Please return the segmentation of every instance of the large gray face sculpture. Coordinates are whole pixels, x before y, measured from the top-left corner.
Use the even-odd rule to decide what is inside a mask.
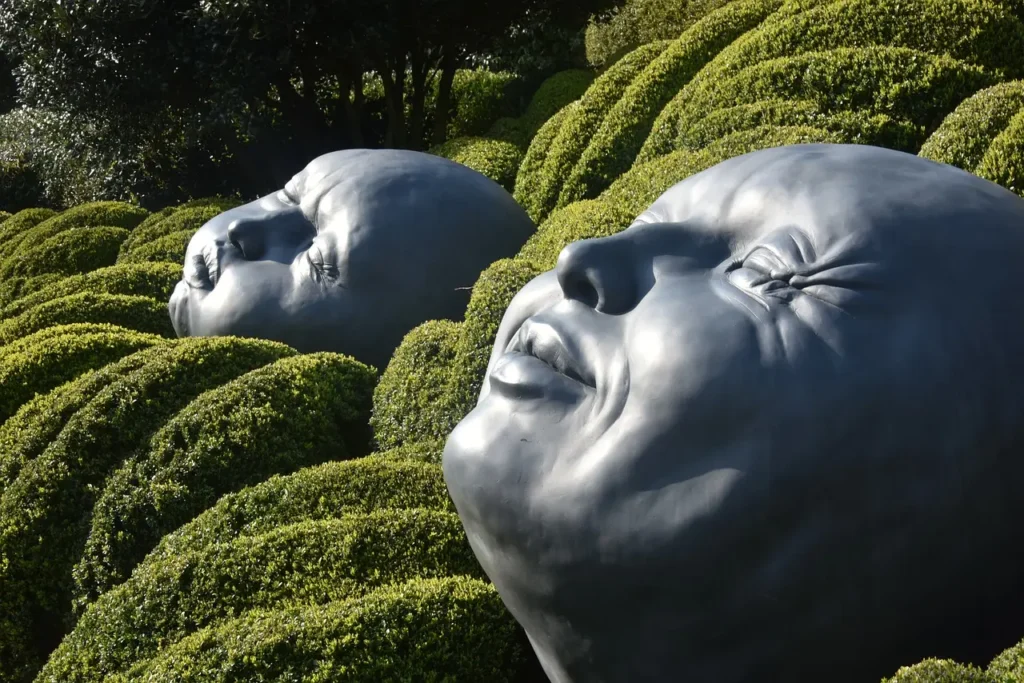
[[[179,336],[236,335],[280,340],[302,351],[339,351],[383,368],[405,333],[424,320],[461,317],[474,281],[492,261],[514,254],[535,228],[526,214],[499,185],[466,167],[438,157],[410,151],[386,150],[347,150],[318,157],[290,181],[283,190],[217,216],[198,231],[187,250],[183,279],[174,292],[169,305],[174,328]]]
[[[863,146],[803,145],[767,150],[732,159],[672,187],[622,234],[572,244],[561,253],[556,269],[534,280],[514,299],[501,324],[479,403],[450,436],[443,459],[446,481],[477,556],[511,611],[525,628],[552,682],[870,682],[929,655],[983,660],[1024,636],[1022,512],[1024,401],[1024,301],[1019,280],[1024,261],[1024,201],[988,181],[906,154]]]

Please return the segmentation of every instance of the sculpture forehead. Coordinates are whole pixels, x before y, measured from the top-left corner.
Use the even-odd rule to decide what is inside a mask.
[[[799,228],[810,238],[819,254],[871,244],[881,253],[902,254],[897,245],[924,247],[962,246],[966,243],[1021,250],[1024,227],[1024,200],[994,184],[960,170],[900,152],[864,145],[792,145],[764,150],[733,158],[673,186],[637,219],[637,223],[685,223],[693,229],[724,236],[737,245],[746,245],[780,229]]]

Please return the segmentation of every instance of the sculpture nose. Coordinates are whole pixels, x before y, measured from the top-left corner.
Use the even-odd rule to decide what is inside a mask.
[[[570,244],[561,251],[555,268],[559,284],[566,298],[576,300],[601,312],[612,315],[626,312],[636,304],[636,285],[632,273],[628,251],[630,247],[628,242],[611,238],[584,240]]]
[[[258,260],[277,247],[285,247],[292,251],[315,234],[315,230],[296,209],[265,214],[256,214],[237,218],[229,224],[227,232],[229,242],[237,248],[246,260]]]

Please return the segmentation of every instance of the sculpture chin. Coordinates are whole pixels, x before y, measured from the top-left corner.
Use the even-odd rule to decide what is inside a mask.
[[[169,301],[168,306],[169,313],[173,329],[178,337],[185,337],[190,336],[190,307],[189,302],[191,288],[185,281],[180,281],[176,286]]]

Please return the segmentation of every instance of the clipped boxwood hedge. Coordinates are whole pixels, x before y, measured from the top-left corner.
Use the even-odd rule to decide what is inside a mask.
[[[893,677],[884,680],[883,683],[996,683],[985,671],[972,666],[966,666],[950,660],[942,660],[934,658],[929,658],[913,666],[901,667]]]
[[[442,461],[442,456],[447,438],[422,440],[402,445],[379,453],[381,457],[392,459],[410,459],[440,465]]]
[[[943,122],[921,147],[920,156],[972,172],[978,167],[992,142],[1019,112],[1024,111],[1024,81],[1008,81],[982,90],[963,101]]]
[[[45,329],[0,349],[0,422],[5,421],[25,403],[37,394],[42,394],[90,370],[104,366],[138,350],[166,341],[159,336],[141,333],[113,326],[106,326],[100,332],[91,325],[74,324]]]
[[[548,121],[544,123],[533,138],[520,165],[515,182],[513,196],[535,223],[539,222],[539,217],[541,210],[541,205],[534,201],[534,195],[530,190],[538,184],[540,174],[553,142],[561,129],[562,124],[565,118],[569,117],[574,109],[580,105],[576,102],[572,102],[552,116]]]
[[[1006,128],[992,142],[975,171],[977,175],[992,181],[1024,197],[1024,109],[1011,120]]]
[[[179,207],[175,207],[159,220],[145,221],[136,228],[128,239],[121,245],[120,260],[125,259],[136,250],[164,237],[187,231],[195,232],[204,224],[216,216],[238,205],[237,200],[215,198],[215,199],[196,201]]]
[[[532,262],[541,272],[555,268],[558,256],[568,244],[584,239],[603,237],[617,233],[629,226],[636,215],[625,207],[597,200],[584,200],[569,205],[552,213],[523,247],[516,258]]]
[[[77,604],[82,606],[124,580],[162,536],[195,517],[223,495],[257,483],[273,475],[328,461],[364,455],[369,443],[367,424],[376,375],[369,367],[341,354],[319,353],[286,358],[250,372],[195,399],[154,435],[145,453],[128,461],[108,479],[93,509],[91,529],[80,561],[74,571]]]
[[[431,149],[430,153],[462,164],[493,180],[510,192],[512,191],[523,154],[519,147],[510,142],[480,137],[460,137],[448,141]]]
[[[6,219],[10,218],[13,214],[7,211],[0,210],[0,227]]]
[[[0,311],[15,301],[37,291],[66,278],[53,272],[30,278],[23,277],[9,278],[0,282]]]
[[[56,211],[46,208],[30,208],[18,212],[3,222],[0,226],[0,261],[11,251],[16,248],[24,233],[46,220],[57,215]]]
[[[581,98],[594,81],[595,72],[585,69],[571,69],[556,73],[544,80],[534,94],[520,120],[524,132],[531,138],[545,122],[570,103]]]
[[[639,48],[625,56],[598,78],[562,119],[562,123],[551,145],[540,171],[534,179],[523,179],[527,184],[522,187],[522,191],[531,195],[530,204],[535,214],[530,216],[537,222],[543,220],[556,206],[562,186],[606,115],[619,100],[627,88],[639,74],[670,45],[672,41],[660,41]]]
[[[409,332],[397,348],[374,391],[371,423],[377,445],[385,449],[419,441],[444,439],[455,425],[450,423],[450,407],[445,405],[462,324],[447,320],[433,320],[422,324]]]
[[[90,515],[101,484],[118,465],[147,442],[157,428],[201,393],[231,380],[248,371],[295,353],[287,346],[269,341],[231,338],[192,338],[155,348],[166,353],[152,356],[148,363],[107,386],[79,409],[40,455],[22,465],[17,477],[0,495],[0,593],[6,597],[0,607],[0,660],[9,663],[0,674],[0,680],[17,681],[36,668],[49,649],[58,643],[70,614],[72,587],[71,571],[88,536]]]
[[[49,273],[68,275],[83,273],[115,264],[120,246],[130,233],[126,229],[114,227],[94,227],[86,230],[72,230],[60,233],[46,240],[34,248],[19,252],[21,257],[8,269],[8,277],[32,277]]]
[[[9,343],[46,327],[81,322],[108,323],[118,325],[142,332],[148,332],[171,338],[174,334],[167,308],[167,302],[143,296],[108,294],[85,291],[80,293],[51,300],[29,309],[18,315],[0,323],[0,343]]]
[[[115,261],[119,264],[154,262],[166,262],[182,264],[189,244],[196,231],[192,229],[187,229],[162,236],[144,244],[137,245],[134,249],[126,254],[119,255]]]
[[[55,652],[41,674],[41,679],[68,682],[102,681],[104,677],[126,669],[200,629],[256,608],[275,608],[282,604],[303,605],[324,604],[363,594],[378,586],[419,578],[470,575],[484,579],[457,515],[446,511],[402,509],[345,514],[337,518],[286,524],[260,535],[246,536],[141,566],[127,582],[103,596],[85,612],[73,631]]]
[[[714,11],[689,28],[636,77],[604,118],[562,186],[556,206],[563,207],[579,199],[595,197],[631,166],[646,139],[657,116],[674,95],[708,62],[737,38],[759,24],[781,4],[783,0],[736,0]]]
[[[460,137],[483,135],[487,129],[501,117],[515,113],[517,104],[511,96],[518,79],[516,75],[508,71],[496,72],[478,67],[478,69],[461,69],[456,71],[452,82],[451,97],[454,110],[448,122],[446,139],[454,139]]]
[[[678,182],[733,157],[762,149],[793,144],[822,143],[838,143],[845,142],[842,136],[834,132],[806,126],[761,126],[756,128],[732,134],[698,151],[682,150],[635,167],[612,185],[599,199],[620,208],[636,216],[642,213],[663,193]]]
[[[1010,683],[1024,680],[1024,641],[1009,648],[993,659],[987,670],[994,683]]]
[[[126,674],[108,679],[116,682],[144,681],[154,683],[189,680],[228,683],[311,681],[397,683],[422,680],[477,681],[512,683],[525,662],[523,642],[516,624],[492,586],[473,578],[460,576],[437,579],[415,579],[407,583],[382,587],[366,595],[324,605],[256,611],[198,632],[166,649],[151,661],[141,662]]]
[[[346,512],[370,512],[386,509],[424,508],[454,512],[439,465],[412,459],[393,458],[390,451],[349,461],[333,462],[300,470],[292,474],[272,477],[257,485],[224,496],[213,506],[182,527],[163,537],[158,545],[146,559],[146,565],[162,561],[218,543],[225,543],[241,536],[261,535],[279,526],[305,521],[334,518]]]
[[[23,293],[19,298],[0,309],[0,319],[15,317],[30,309],[52,300],[84,292],[145,296],[161,301],[168,301],[177,283],[181,278],[182,269],[180,264],[166,263],[142,263],[134,264],[116,265],[69,277],[48,276],[38,284],[34,283],[30,287],[33,291]]]

